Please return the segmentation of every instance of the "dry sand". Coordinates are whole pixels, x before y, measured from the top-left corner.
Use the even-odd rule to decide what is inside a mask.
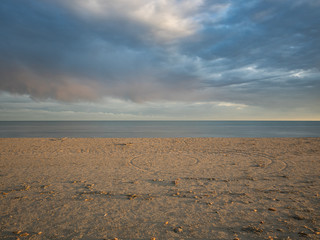
[[[1,239],[135,239],[301,239],[320,239],[320,138],[273,138],[267,139],[239,138],[180,138],[160,139],[156,138],[142,139],[75,139],[64,138],[60,139],[0,139],[0,163]]]

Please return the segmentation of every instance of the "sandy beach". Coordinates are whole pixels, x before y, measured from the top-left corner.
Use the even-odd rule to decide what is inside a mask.
[[[138,240],[167,239],[320,239],[320,138],[130,138],[58,138],[1,138],[0,143],[0,190],[1,226],[0,239],[86,239],[90,240],[115,239],[134,239]]]

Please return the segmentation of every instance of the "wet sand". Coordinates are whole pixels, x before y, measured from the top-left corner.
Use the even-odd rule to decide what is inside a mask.
[[[43,139],[8,139],[1,138],[0,143],[0,206],[1,218],[0,239],[137,239],[309,239],[320,239],[320,138],[195,138],[101,139],[97,138],[85,139],[81,138]]]

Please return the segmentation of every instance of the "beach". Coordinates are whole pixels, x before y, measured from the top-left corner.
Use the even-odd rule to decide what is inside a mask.
[[[0,198],[1,220],[0,239],[124,239],[286,239],[320,239],[320,138],[0,138]]]

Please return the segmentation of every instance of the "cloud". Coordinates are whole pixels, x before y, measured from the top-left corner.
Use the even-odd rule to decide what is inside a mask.
[[[28,96],[22,95],[17,96],[6,93],[0,94],[0,109],[1,113],[0,120],[129,120],[223,120],[282,120],[286,119],[293,120],[315,120],[319,119],[320,114],[308,109],[295,108],[295,111],[287,109],[276,109],[272,111],[267,111],[263,108],[254,106],[250,106],[228,102],[173,102],[169,101],[149,102],[143,104],[117,99],[104,99],[98,102],[93,103],[89,102],[66,102],[62,103],[54,100],[49,100],[35,101]]]
[[[188,36],[194,33],[198,27],[196,22],[194,21],[197,16],[197,11],[203,3],[203,0],[187,0],[183,1],[161,0],[140,0],[136,1],[124,0],[114,1],[92,0],[74,0],[72,1],[62,1],[61,3],[82,16],[88,19],[93,19],[96,21],[119,21],[126,24],[133,22],[135,26],[139,26],[144,29],[144,38],[155,40],[168,41]]]
[[[188,102],[214,102],[231,103],[237,106],[257,106],[269,108],[303,107],[317,109],[320,74],[320,34],[318,23],[320,6],[318,1],[257,1],[153,0],[125,0],[113,1],[91,0],[50,1],[22,0],[2,0],[0,4],[0,90],[12,93],[26,94],[37,100],[55,99],[64,102],[84,101],[92,102],[107,98],[119,99],[142,103],[169,101]]]

